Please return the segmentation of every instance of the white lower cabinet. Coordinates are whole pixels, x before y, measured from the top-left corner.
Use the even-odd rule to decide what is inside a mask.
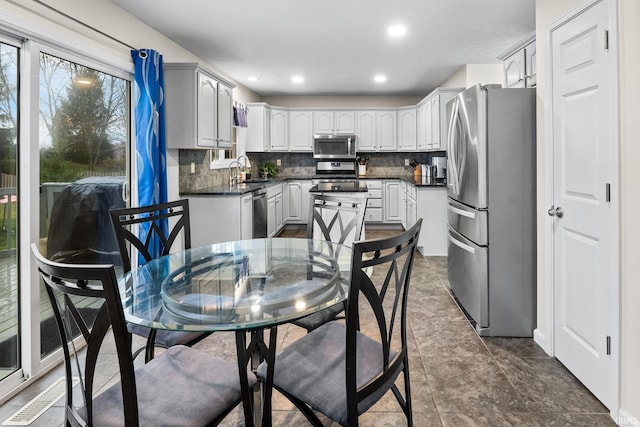
[[[252,193],[241,195],[222,195],[218,196],[208,195],[195,195],[189,196],[190,219],[192,231],[191,235],[192,247],[196,247],[215,243],[252,238],[253,217],[252,212]]]
[[[288,181],[282,185],[284,185],[284,197],[285,223],[298,224],[306,224],[308,220],[309,190],[312,186],[312,180],[300,180],[298,181]]]
[[[406,204],[405,229],[407,229],[413,226],[417,220],[417,188],[413,185],[407,184],[406,199]]]
[[[273,237],[284,227],[284,211],[282,190],[283,186],[280,182],[267,188],[267,237]]]
[[[448,247],[447,202],[447,191],[445,187],[419,187],[417,190],[417,218],[422,217],[423,221],[418,246],[419,251],[425,256],[446,256]]]
[[[240,205],[240,220],[241,224],[240,229],[240,235],[242,240],[248,240],[253,238],[253,197],[252,193],[242,195]]]
[[[268,198],[267,203],[267,236],[272,237],[276,234],[276,200],[275,196],[272,197]]]
[[[398,180],[384,180],[384,210],[383,221],[386,223],[402,223],[403,212],[405,205],[402,201],[401,187],[402,181]]]

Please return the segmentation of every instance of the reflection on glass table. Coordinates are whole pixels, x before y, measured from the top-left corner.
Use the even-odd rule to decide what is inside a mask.
[[[193,331],[235,331],[238,351],[238,365],[246,367],[250,360],[254,368],[261,359],[274,360],[277,326],[329,307],[346,299],[348,293],[349,263],[339,263],[334,254],[339,253],[341,258],[352,253],[350,248],[324,241],[293,238],[269,238],[220,243],[182,251],[156,259],[124,275],[119,281],[126,321],[158,329]],[[270,426],[271,418],[269,381],[264,392],[264,409],[256,404],[257,421]],[[262,331],[269,327],[269,346],[264,344]],[[245,417],[248,422],[252,418],[250,409],[245,408]],[[246,332],[250,332],[250,343],[246,343]],[[246,370],[240,369],[242,386],[242,374]]]

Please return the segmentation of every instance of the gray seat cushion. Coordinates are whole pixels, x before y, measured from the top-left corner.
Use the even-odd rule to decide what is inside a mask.
[[[296,325],[304,328],[310,331],[325,323],[335,319],[337,315],[341,313],[344,309],[344,303],[340,303],[332,306],[328,308],[304,317],[292,322],[292,323]]]
[[[179,344],[186,345],[190,345],[194,342],[204,337],[210,333],[206,332],[189,332],[158,329],[156,335],[155,344],[161,347],[167,348]],[[129,323],[127,327],[130,332],[136,335],[144,337],[148,337],[150,330],[150,328]]]
[[[239,378],[237,365],[209,354],[184,346],[179,345],[170,348],[162,354],[136,370],[136,381],[140,426],[199,426],[206,425],[217,418],[241,398]],[[94,426],[124,426],[121,386],[117,383],[94,398]],[[252,373],[248,373],[249,387],[253,386],[257,379]]]
[[[274,385],[300,399],[335,421],[343,425],[347,424],[346,371],[346,326],[340,322],[332,321],[321,326],[285,348],[277,354],[274,369]],[[382,372],[383,365],[381,344],[364,335],[359,333],[357,337],[357,385],[360,387]],[[361,402],[358,408],[359,415],[363,413],[379,400],[387,391],[389,387],[383,387]],[[258,369],[258,376],[263,379],[266,377],[267,365],[263,362]],[[389,382],[390,387],[395,379]]]

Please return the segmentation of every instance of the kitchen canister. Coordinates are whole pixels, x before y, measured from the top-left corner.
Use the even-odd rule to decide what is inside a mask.
[[[358,175],[361,176],[366,176],[366,164],[358,164]]]

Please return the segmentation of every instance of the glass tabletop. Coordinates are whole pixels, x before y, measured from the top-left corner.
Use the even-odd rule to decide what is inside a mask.
[[[329,307],[346,299],[350,274],[351,248],[325,241],[294,238],[269,238],[220,243],[178,252],[156,259],[126,274],[118,280],[126,320],[131,323],[160,329],[194,331],[240,330],[273,326],[290,321]]]

